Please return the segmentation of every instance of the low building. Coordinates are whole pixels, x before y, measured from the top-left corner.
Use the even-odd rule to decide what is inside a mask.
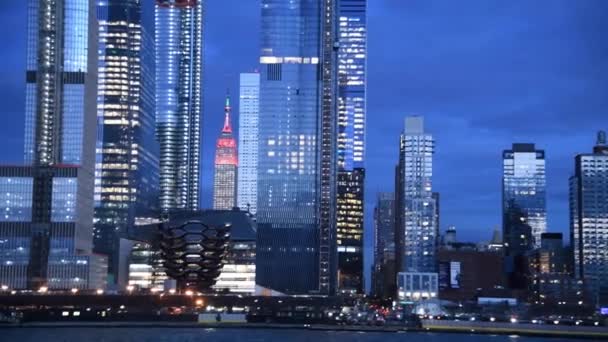
[[[409,303],[423,301],[437,298],[438,290],[438,274],[430,272],[399,272],[397,277],[398,293],[398,298],[401,303]]]
[[[439,277],[438,283],[439,291],[439,298],[445,300],[460,302],[473,300],[479,291],[505,287],[507,284],[505,275],[503,269],[503,257],[501,253],[486,251],[479,251],[464,243],[463,248],[457,249],[441,249],[438,253]]]

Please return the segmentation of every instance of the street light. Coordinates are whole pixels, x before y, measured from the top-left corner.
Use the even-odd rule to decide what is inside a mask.
[[[78,291],[78,289],[76,288],[72,288],[71,291],[72,294],[76,294]]]
[[[189,290],[185,291],[185,295],[190,296],[194,295],[193,294],[193,292],[194,291]]]
[[[129,293],[130,294],[133,292],[134,288],[134,286],[132,285],[128,285],[126,288],[126,289]]]
[[[104,293],[103,289],[97,289],[96,291],[97,295],[102,295]]]
[[[7,286],[9,285],[1,285],[1,290],[3,291],[7,291],[9,287]]]
[[[44,286],[41,286],[38,291],[38,292],[43,294],[48,292],[48,287]]]

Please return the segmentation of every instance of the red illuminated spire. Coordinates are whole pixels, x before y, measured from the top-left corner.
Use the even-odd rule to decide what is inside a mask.
[[[227,92],[225,106],[225,117],[224,126],[222,132],[225,133],[232,133],[232,129],[230,119],[231,106],[230,105],[230,98],[228,90]]]

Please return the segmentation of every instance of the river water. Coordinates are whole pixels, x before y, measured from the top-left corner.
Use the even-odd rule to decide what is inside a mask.
[[[57,341],[76,342],[115,342],[130,341],[191,342],[198,341],[239,342],[243,341],[250,342],[319,342],[323,341],[372,342],[463,342],[467,341],[486,342],[556,342],[578,341],[573,339],[546,338],[514,336],[428,333],[349,332],[341,331],[319,331],[291,329],[236,329],[226,328],[216,329],[194,328],[7,328],[0,330],[0,341],[31,342],[53,342]]]

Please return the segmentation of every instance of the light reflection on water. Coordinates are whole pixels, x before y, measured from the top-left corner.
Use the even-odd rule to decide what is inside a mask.
[[[116,342],[129,341],[192,342],[204,341],[231,342],[320,342],[324,341],[335,342],[341,341],[356,342],[461,342],[469,341],[482,342],[511,342],[517,340],[517,342],[566,342],[577,341],[570,339],[548,338],[496,335],[451,334],[429,333],[393,333],[330,331],[319,331],[296,329],[265,329],[195,328],[126,328],[0,328],[0,341],[37,342],[47,341],[52,342],[58,341],[73,342]]]

